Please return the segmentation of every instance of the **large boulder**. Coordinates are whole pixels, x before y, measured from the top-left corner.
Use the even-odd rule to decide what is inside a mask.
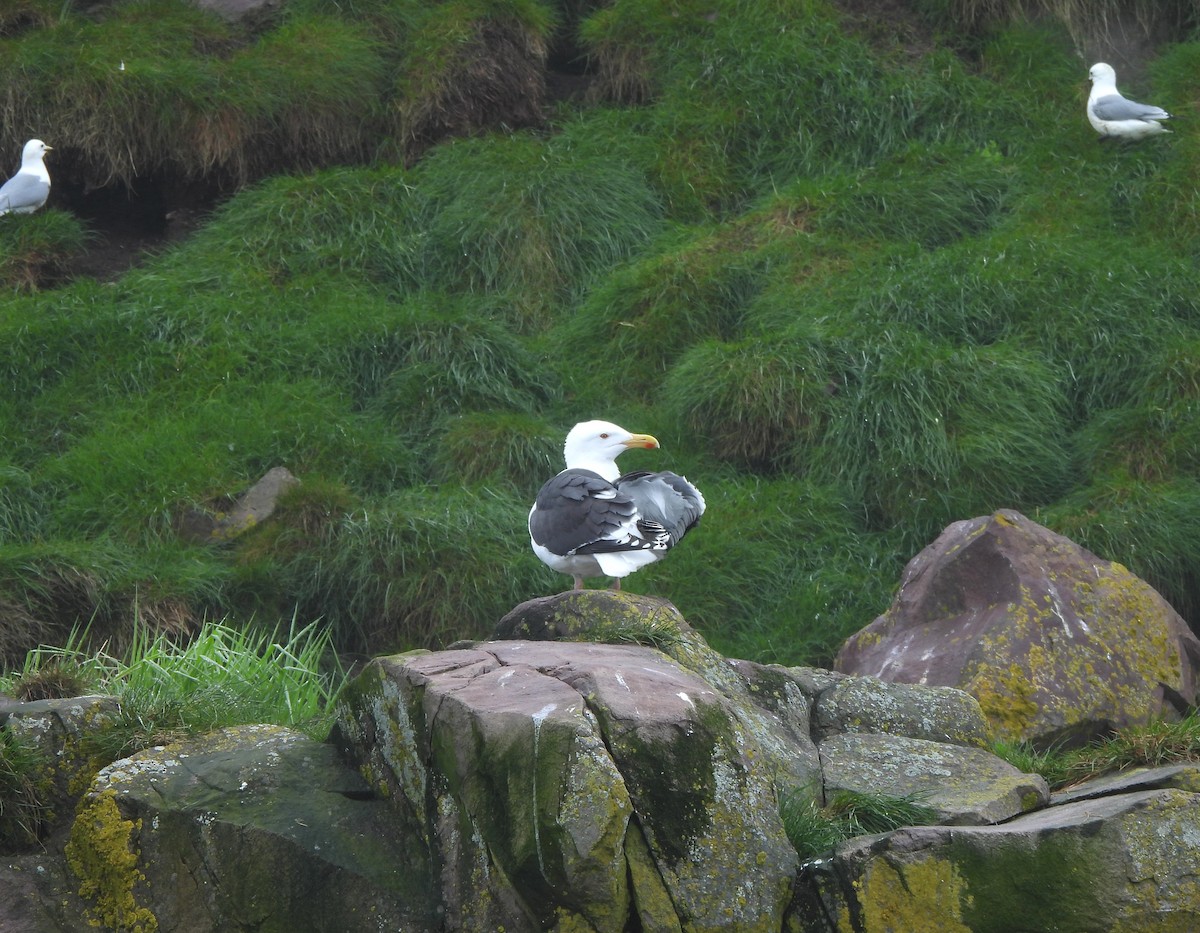
[[[363,758],[379,789],[419,818],[439,864],[449,929],[540,930],[558,924],[601,932],[626,930],[632,916],[643,930],[780,930],[797,862],[780,820],[773,769],[760,742],[710,684],[651,647],[523,641],[493,641],[454,651],[375,660],[356,682],[339,717],[338,736],[349,755]],[[727,884],[738,876],[752,877],[753,883]]]
[[[405,834],[388,802],[373,795],[360,774],[339,759],[334,747],[278,726],[244,726],[146,750],[105,767],[80,802],[65,854],[87,905],[84,920],[93,927],[179,933],[219,930],[295,931],[302,930],[377,931],[384,916],[390,930],[421,931],[433,929],[435,904],[430,866],[419,840]]]
[[[797,902],[798,929],[858,933],[886,933],[890,931],[947,931],[951,933],[1011,933],[1015,930],[1054,930],[1063,933],[1151,930],[1167,933],[1194,933],[1200,926],[1200,796],[1175,789],[1153,789],[1079,801],[1027,814],[1000,825],[967,827],[928,826],[902,829],[888,834],[855,838],[839,846],[831,858],[809,871]]]
[[[886,681],[958,687],[976,697],[999,737],[1044,745],[1085,741],[1117,728],[1145,723],[1155,717],[1174,715],[1196,701],[1200,644],[1182,619],[1150,586],[1119,564],[1104,560],[1014,511],[1002,510],[992,515],[955,523],[910,562],[889,610],[845,643],[834,666],[847,674],[870,675]]]

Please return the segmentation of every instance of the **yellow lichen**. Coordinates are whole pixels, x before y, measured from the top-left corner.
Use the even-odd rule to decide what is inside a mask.
[[[1024,738],[1030,726],[1039,714],[1039,708],[1033,697],[1035,691],[1021,666],[1014,662],[1004,671],[982,663],[964,688],[976,697],[982,711],[998,736],[1008,739]]]
[[[860,927],[852,925],[848,905],[840,911],[838,929],[843,931],[860,930],[864,933],[889,933],[902,930],[921,931],[925,933],[970,933],[970,929],[963,921],[963,908],[973,906],[973,900],[966,890],[966,883],[952,862],[934,858],[928,858],[914,863],[895,866],[881,860],[872,863],[865,875],[854,882],[855,895],[859,903]]]
[[[115,792],[108,790],[81,802],[65,849],[68,865],[81,881],[79,895],[94,905],[85,912],[89,925],[126,933],[155,933],[158,929],[157,918],[149,909],[138,905],[134,893],[135,885],[145,882],[145,876],[138,868],[138,857],[133,838],[141,829],[140,821],[123,820],[117,805]]]

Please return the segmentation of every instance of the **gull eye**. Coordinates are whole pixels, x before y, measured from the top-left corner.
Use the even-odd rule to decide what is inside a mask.
[[[609,435],[608,433],[602,433],[599,435],[601,439],[606,439],[610,436]]]

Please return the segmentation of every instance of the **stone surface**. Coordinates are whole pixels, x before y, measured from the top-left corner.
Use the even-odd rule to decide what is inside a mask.
[[[1011,933],[1016,930],[1092,933],[1096,931],[1191,933],[1200,928],[1200,796],[1175,789],[1143,791],[1049,808],[996,826],[907,828],[883,835],[857,838],[839,846],[833,858],[811,870],[798,905],[799,929],[862,933],[908,930],[926,933]],[[802,895],[816,888],[821,896],[805,902]]]
[[[334,748],[282,727],[248,725],[141,752],[103,768],[81,803],[65,854],[87,903],[86,920],[102,927],[186,932],[222,929],[375,931],[384,916],[392,930],[422,931],[434,928],[430,865],[418,842],[401,834],[387,802],[373,795],[360,775],[340,761]]]
[[[1177,613],[1153,589],[1122,566],[1100,558],[1016,512],[1004,510],[992,515],[956,523],[910,562],[890,609],[843,645],[835,666],[844,673],[874,676],[887,681],[958,687],[976,697],[999,737],[1042,744],[1082,742],[1121,727],[1145,723],[1155,716],[1172,716],[1196,700],[1200,644]]]
[[[372,710],[404,708],[402,727],[370,751],[369,774],[402,792],[415,814],[424,786],[431,798],[430,842],[444,865],[443,890],[453,928],[541,929],[556,923],[587,923],[586,929],[624,931],[635,912],[643,929],[732,930],[779,930],[797,861],[779,819],[774,773],[762,746],[722,692],[657,650],[635,645],[510,641],[494,641],[455,651],[374,661],[339,717],[339,736],[351,754],[389,727],[374,719]],[[722,882],[746,876],[745,885]]]
[[[1200,761],[1153,767],[1141,767],[1099,777],[1056,792],[1051,795],[1051,803],[1057,805],[1142,790],[1173,788],[1200,794]]]
[[[821,743],[820,748],[826,795],[842,790],[916,798],[918,802],[937,811],[940,823],[975,825],[999,822],[1044,805],[1050,800],[1047,785],[1040,776],[1025,774],[985,750],[893,735],[854,733],[834,736]]]
[[[35,775],[38,797],[45,806],[34,814],[13,813],[14,807],[5,807],[0,800],[0,851],[7,847],[16,850],[34,846],[72,817],[75,802],[104,760],[96,759],[97,751],[89,748],[86,739],[117,718],[119,705],[112,697],[98,696],[81,697],[23,702],[0,696],[0,727],[6,728],[16,741],[37,753],[43,763]]]
[[[820,692],[814,707],[814,736],[818,741],[827,736],[851,732],[881,733],[982,748],[991,744],[991,729],[977,701],[965,692],[950,687],[933,687],[900,683],[890,684],[871,677],[842,678]]]

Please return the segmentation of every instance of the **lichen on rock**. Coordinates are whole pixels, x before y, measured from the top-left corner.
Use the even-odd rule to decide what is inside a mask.
[[[123,933],[155,933],[159,928],[156,916],[148,907],[139,904],[136,891],[147,882],[138,865],[138,836],[142,827],[141,821],[125,819],[118,808],[115,791],[109,790],[87,796],[81,801],[65,852],[68,864],[80,880],[79,895],[91,904],[87,911],[89,920],[98,926]]]

